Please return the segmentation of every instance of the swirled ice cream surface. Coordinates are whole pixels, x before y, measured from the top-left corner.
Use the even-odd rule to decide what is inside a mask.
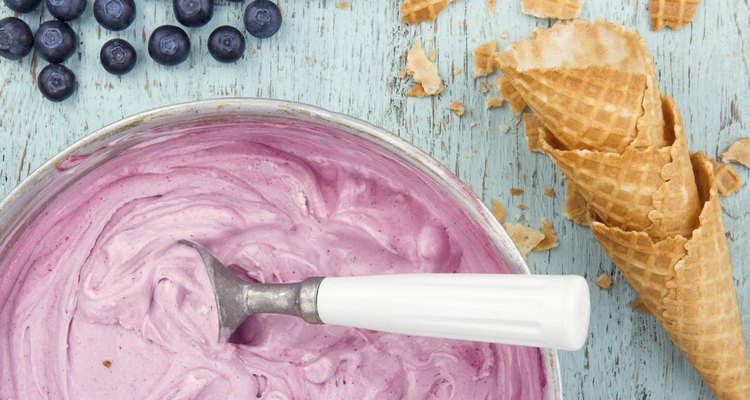
[[[303,123],[266,122],[216,123],[169,133],[126,150],[83,176],[40,209],[18,240],[6,244],[6,256],[0,260],[0,399],[537,399],[543,397],[546,379],[539,349],[405,336],[336,326],[310,325],[288,316],[258,315],[249,318],[230,343],[217,343],[217,317],[209,281],[195,250],[176,244],[183,237],[207,246],[221,261],[247,270],[248,277],[266,283],[296,281],[312,276],[338,276],[411,272],[508,272],[491,243],[441,188],[421,173],[391,157],[371,143],[348,134]]]

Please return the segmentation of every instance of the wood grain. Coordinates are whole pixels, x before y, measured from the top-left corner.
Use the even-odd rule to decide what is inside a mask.
[[[399,23],[397,2],[351,0],[349,9],[336,8],[337,1],[282,1],[285,23],[277,36],[261,42],[249,36],[246,56],[236,64],[221,65],[207,55],[206,40],[213,27],[226,24],[241,27],[242,4],[218,1],[214,20],[207,27],[187,30],[193,43],[191,56],[185,64],[170,68],[160,66],[148,59],[145,42],[153,27],[174,21],[168,1],[139,2],[138,18],[131,28],[116,34],[97,27],[90,10],[71,26],[80,34],[80,51],[67,64],[76,72],[81,86],[73,98],[58,105],[44,100],[35,87],[35,75],[46,63],[31,57],[15,62],[0,59],[0,196],[5,196],[16,184],[58,151],[92,131],[129,115],[159,106],[199,99],[233,96],[266,97],[298,101],[345,113],[384,127],[425,150],[467,182],[488,205],[496,197],[507,207],[510,221],[516,218],[537,227],[542,216],[550,220],[558,233],[561,245],[551,251],[529,255],[532,269],[540,273],[577,273],[593,282],[602,271],[613,275],[613,288],[604,291],[592,285],[592,328],[585,350],[560,354],[567,399],[711,399],[710,393],[653,318],[628,308],[634,294],[588,231],[562,218],[563,180],[548,158],[528,151],[521,129],[508,107],[485,111],[486,95],[478,91],[479,82],[471,78],[471,48],[508,31],[508,38],[498,40],[502,49],[513,40],[527,37],[536,26],[548,27],[553,22],[522,15],[519,0],[498,1],[493,18],[487,15],[485,0],[460,0],[448,6],[435,23],[409,26]],[[750,0],[714,0],[700,5],[693,23],[678,31],[650,32],[645,0],[588,0],[579,16],[619,21],[642,32],[653,54],[661,90],[674,97],[682,110],[691,148],[716,156],[737,138],[750,135]],[[750,339],[750,252],[750,190],[744,187],[722,202],[747,335]],[[409,47],[416,40],[437,50],[437,62],[447,90],[438,98],[414,99],[403,95],[408,86],[396,77]],[[140,58],[136,69],[120,78],[107,74],[98,63],[99,46],[114,36],[132,41]],[[460,119],[445,108],[455,98],[465,103],[467,112]],[[40,22],[51,18],[43,11],[21,16],[35,29]],[[547,186],[559,193],[557,199],[542,195]],[[525,188],[523,196],[510,196],[510,187]],[[747,168],[738,169],[744,181],[750,179]],[[500,125],[511,126],[509,134],[500,133]],[[455,65],[463,71],[454,77],[451,72]],[[514,206],[519,202],[529,206],[523,211]],[[0,15],[11,15],[7,8]]]

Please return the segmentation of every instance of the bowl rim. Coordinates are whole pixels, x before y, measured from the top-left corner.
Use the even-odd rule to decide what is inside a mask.
[[[363,120],[308,104],[292,101],[272,99],[234,97],[189,101],[160,107],[137,113],[114,122],[92,132],[68,146],[37,168],[17,185],[4,199],[0,200],[0,217],[19,198],[45,176],[56,170],[58,165],[81,151],[106,139],[140,126],[148,122],[157,122],[162,119],[166,120],[181,115],[195,115],[211,111],[235,111],[252,115],[274,115],[304,118],[318,123],[323,122],[346,131],[355,131],[375,139],[374,143],[383,147],[383,142],[388,145],[386,149],[413,160],[433,174],[440,180],[448,185],[449,192],[474,208],[486,225],[481,229],[489,228],[492,242],[497,247],[508,247],[502,244],[513,243],[502,225],[473,191],[450,170],[426,153],[397,135]],[[553,349],[540,348],[547,380],[546,399],[562,400],[562,382],[557,351]],[[531,274],[527,262],[515,246],[510,246],[506,255],[516,273]]]

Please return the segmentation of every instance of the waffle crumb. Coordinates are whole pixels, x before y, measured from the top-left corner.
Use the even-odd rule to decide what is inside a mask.
[[[544,188],[544,195],[554,198],[556,197],[556,193],[554,189],[550,187],[546,188]]]
[[[488,98],[485,103],[486,109],[488,109],[500,107],[504,104],[504,100],[502,98],[495,96],[491,96],[493,97]]]
[[[528,113],[524,113],[523,117],[525,125],[525,132],[527,141],[527,145],[530,151],[535,152],[542,152],[542,146],[541,148],[540,138],[543,127],[539,118],[534,114]]]
[[[520,188],[511,188],[510,191],[512,195],[520,195],[524,193],[524,190]]]
[[[103,366],[107,368],[110,368],[112,365],[112,361],[108,360],[104,360],[102,363]]]
[[[721,156],[723,162],[729,162],[738,163],[746,167],[750,168],[750,138],[740,138],[731,145]]]
[[[452,69],[452,75],[455,76],[461,73],[462,70],[461,67],[455,66]]]
[[[540,223],[541,231],[544,235],[544,239],[536,246],[534,247],[532,251],[536,252],[548,250],[558,246],[559,242],[550,222],[546,218],[541,218]]]
[[[520,203],[516,205],[516,207],[522,210],[524,210],[528,208],[528,206],[522,203]]]
[[[490,16],[494,16],[494,13],[496,0],[487,0],[487,7],[488,13]]]
[[[573,19],[577,16],[580,10],[583,0],[522,0],[522,12],[526,14],[541,18]]]
[[[472,77],[483,77],[492,74],[496,69],[494,58],[497,53],[497,39],[481,44],[473,49],[474,65],[472,73]]]
[[[639,298],[634,300],[628,305],[633,309],[633,310],[649,314],[651,314],[650,312],[645,305],[645,303]]]
[[[544,234],[526,226],[518,224],[506,223],[504,226],[507,232],[523,256],[526,257],[531,250],[544,240]]]
[[[339,2],[336,6],[337,8],[342,9],[348,9],[349,7],[349,3],[347,2]]]
[[[405,69],[406,73],[412,76],[417,83],[420,83],[426,94],[431,95],[436,95],[442,92],[443,88],[443,82],[439,75],[437,66],[426,57],[420,42],[418,40],[410,50],[407,55],[407,63]]]
[[[479,82],[479,88],[482,93],[487,93],[490,89],[490,87],[485,81],[481,80]]]
[[[499,222],[503,222],[504,218],[505,218],[506,212],[504,206],[496,199],[492,199],[492,213]]]
[[[428,59],[432,62],[434,63],[436,59],[436,51],[434,47],[428,51]]]
[[[510,127],[508,125],[502,124],[501,126],[500,124],[499,130],[503,133],[508,133],[510,131]]]
[[[501,35],[502,40],[503,39],[507,39],[508,37],[508,33],[507,31],[503,31]]]
[[[603,273],[595,280],[595,284],[601,288],[604,289],[608,289],[610,288],[612,284],[612,280],[610,275],[605,273]]]
[[[452,111],[456,115],[460,117],[464,114],[465,110],[465,108],[463,104],[460,100],[453,100],[453,101],[449,103],[446,107],[448,109]]]
[[[400,6],[401,16],[401,21],[410,24],[416,24],[425,21],[433,22],[441,11],[452,1],[448,0],[404,0]]]
[[[404,94],[408,97],[424,97],[428,96],[427,94],[420,83],[416,83],[410,90]]]
[[[741,179],[734,168],[728,164],[724,164],[709,156],[704,156],[711,164],[714,172],[717,189],[720,195],[725,196],[732,194],[742,185]]]

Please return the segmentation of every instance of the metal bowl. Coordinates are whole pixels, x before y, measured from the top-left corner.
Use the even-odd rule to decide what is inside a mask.
[[[297,120],[343,131],[378,145],[394,158],[414,167],[446,190],[463,210],[490,239],[511,271],[520,274],[530,274],[527,264],[502,226],[471,190],[445,167],[407,142],[382,129],[351,117],[298,103],[261,99],[217,99],[175,105],[141,113],[102,128],[69,147],[40,167],[14,189],[0,204],[0,260],[4,258],[30,222],[49,200],[86,174],[119,153],[144,141],[153,139],[163,132],[213,121],[221,122],[238,118],[256,120]],[[563,399],[558,357],[555,350],[541,349],[547,382],[546,399]]]

